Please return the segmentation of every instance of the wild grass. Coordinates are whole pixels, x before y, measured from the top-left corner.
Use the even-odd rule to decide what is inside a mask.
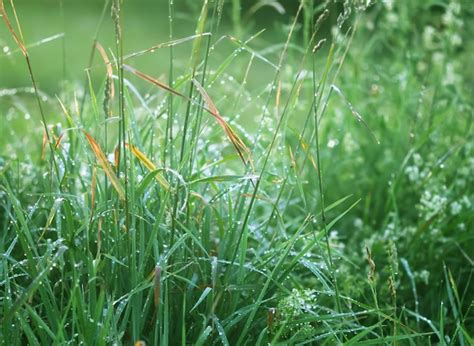
[[[17,43],[31,77],[35,106],[25,89],[0,89],[1,110],[7,119],[32,114],[25,129],[7,120],[2,126],[0,169],[0,218],[2,255],[0,261],[0,340],[4,345],[35,344],[263,345],[314,344],[472,344],[474,324],[472,282],[474,260],[470,249],[473,242],[473,129],[473,72],[463,70],[474,47],[473,6],[462,2],[386,2],[374,4],[302,1],[293,10],[277,1],[260,1],[246,10],[243,1],[162,2],[168,17],[167,41],[129,52],[123,22],[127,14],[120,0],[104,1],[82,85],[69,83],[54,96],[40,91],[34,74],[40,63],[30,58],[28,41],[21,33],[22,13],[15,12],[14,1],[0,4],[0,11],[12,43]],[[253,16],[264,11],[287,12],[269,32],[258,28]],[[174,35],[186,4],[194,26],[184,38]],[[163,51],[167,58],[145,68],[138,67],[137,58]],[[114,27],[114,45],[101,44],[104,24]],[[67,40],[63,44],[64,70],[68,67]],[[230,20],[234,31],[223,25]]]

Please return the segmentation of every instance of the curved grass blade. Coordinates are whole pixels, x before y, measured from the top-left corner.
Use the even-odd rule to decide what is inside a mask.
[[[142,181],[140,183],[135,191],[135,195],[137,196],[141,196],[145,191],[154,179],[157,179],[154,177],[165,169],[158,169],[156,170],[150,171],[150,172],[146,174]]]
[[[217,108],[214,103],[201,84],[197,80],[193,79],[193,82],[199,92],[203,98],[208,107],[210,114],[214,116],[227,135],[230,141],[231,141],[244,164],[250,163],[253,167],[250,151],[244,143],[228,123],[224,119],[220,114]]]
[[[377,144],[381,144],[379,140],[375,134],[360,114],[342,92],[336,85],[332,84],[331,87],[344,101],[351,112],[358,122],[362,123],[371,135]]]

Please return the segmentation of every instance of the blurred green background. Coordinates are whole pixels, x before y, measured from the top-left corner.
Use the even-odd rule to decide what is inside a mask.
[[[47,1],[27,0],[15,2],[17,11],[21,24],[25,41],[30,45],[57,35],[64,35],[61,37],[31,48],[30,53],[33,66],[40,88],[47,92],[57,92],[61,81],[65,79],[75,81],[84,79],[93,41],[95,36],[103,9],[104,1]],[[124,1],[124,41],[126,53],[137,51],[168,40],[168,14],[162,10],[167,1],[138,1]],[[25,63],[17,47],[11,38],[3,22],[0,28],[0,43],[2,50],[0,61],[0,88],[12,88],[29,86],[30,82]],[[110,48],[114,49],[114,28],[110,15],[110,9],[106,9],[103,22],[97,39],[106,49]],[[192,33],[193,23],[184,18],[176,23],[175,30],[176,37],[185,36]],[[162,62],[158,51],[157,54],[148,54],[137,59],[138,66],[149,65],[159,66]]]
[[[61,80],[82,81],[85,77],[85,69],[88,65],[92,44],[97,31],[97,39],[107,50],[115,51],[114,36],[114,26],[111,18],[109,6],[105,11],[103,24],[98,27],[105,2],[100,0],[17,0],[15,5],[22,29],[25,41],[28,45],[34,71],[41,90],[50,93],[59,92]],[[168,0],[134,0],[123,2],[123,26],[125,54],[135,52],[169,40],[168,7]],[[267,42],[282,42],[287,35],[282,23],[288,22],[288,17],[295,14],[299,1],[281,1],[275,6],[255,6],[255,1],[241,1],[242,24],[245,28],[245,34],[253,34],[262,28],[267,29],[258,39]],[[17,46],[3,23],[0,27],[0,88],[19,88],[31,85],[25,63]],[[202,1],[179,0],[174,2],[173,38],[182,38],[193,34]],[[152,54],[147,54],[133,60],[134,66],[144,69],[154,69],[155,73],[159,74],[167,71],[168,53],[165,48]],[[224,18],[220,24],[220,30],[222,34],[233,32],[231,1],[225,1]],[[231,47],[228,41],[219,46],[224,57]],[[180,57],[190,56],[185,47],[182,54],[175,54]],[[6,3],[7,11],[11,12],[10,6]],[[9,17],[14,21],[12,12]]]

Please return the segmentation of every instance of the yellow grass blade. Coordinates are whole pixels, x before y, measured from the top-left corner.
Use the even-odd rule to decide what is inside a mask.
[[[117,192],[121,200],[125,200],[125,191],[119,179],[115,173],[102,150],[98,144],[93,138],[90,134],[83,130],[82,130],[86,137],[99,163],[110,180],[113,186]]]
[[[112,65],[105,50],[102,45],[98,42],[95,42],[95,48],[97,49],[101,56],[103,60],[105,65],[108,78],[112,78],[113,72]],[[114,92],[111,93],[114,94]]]
[[[113,70],[112,65],[105,50],[102,45],[98,42],[96,42],[95,45],[96,48],[99,52],[104,62],[106,67],[107,77],[108,88],[109,88],[107,92],[108,94],[108,100],[111,101],[113,100],[115,93],[114,85],[113,80]]]
[[[157,170],[157,168],[145,154],[138,149],[138,148],[131,144],[127,143],[126,145],[130,150],[132,153],[148,170],[153,171]],[[158,182],[167,190],[171,187],[164,177],[160,174],[156,174],[155,177]]]
[[[61,144],[62,141],[64,137],[65,133],[61,133],[59,137],[55,138],[56,139],[54,147],[56,149],[58,149]]]

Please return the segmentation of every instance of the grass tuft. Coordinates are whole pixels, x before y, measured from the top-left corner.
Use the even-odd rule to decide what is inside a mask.
[[[473,283],[474,195],[473,72],[468,68],[474,43],[473,5],[459,0],[390,2],[360,1],[227,1],[189,0],[158,2],[103,0],[99,9],[85,1],[73,6],[66,1],[58,1],[58,24],[52,15],[57,7],[0,1],[0,14],[5,25],[0,29],[0,70],[0,114],[0,312],[0,344],[268,345],[347,344],[382,345],[453,344],[468,345],[474,342]],[[82,22],[98,23],[91,32]],[[24,82],[19,62],[26,61]]]

